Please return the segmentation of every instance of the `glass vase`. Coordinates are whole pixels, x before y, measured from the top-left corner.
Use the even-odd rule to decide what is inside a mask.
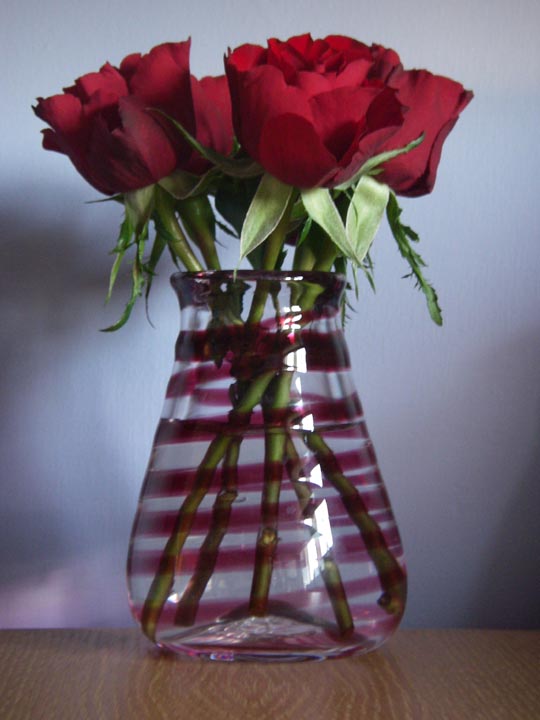
[[[131,537],[128,561],[128,582],[132,611],[145,633],[156,645],[184,654],[222,660],[288,661],[329,658],[370,651],[383,643],[401,622],[406,596],[406,577],[399,535],[352,378],[349,355],[341,325],[345,278],[333,273],[218,271],[205,273],[177,273],[171,279],[181,307],[181,328],[176,345],[175,361],[142,490]]]

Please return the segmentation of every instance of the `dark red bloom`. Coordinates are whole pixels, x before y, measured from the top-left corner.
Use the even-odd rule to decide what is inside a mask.
[[[399,101],[408,108],[403,125],[384,146],[384,150],[402,148],[424,132],[424,140],[417,148],[386,163],[383,172],[378,178],[389,185],[396,193],[406,196],[418,196],[430,193],[434,186],[444,141],[454,126],[461,112],[472,99],[473,93],[465,90],[459,83],[445,77],[436,76],[425,70],[416,70],[404,71],[400,64],[389,77],[388,84],[396,90]]]
[[[203,146],[217,151],[223,155],[229,155],[233,148],[233,133],[231,109],[231,102],[226,77],[224,75],[217,77],[205,77],[199,80],[191,76],[191,89],[195,114],[196,138]],[[182,169],[201,175],[209,166],[208,162],[202,158],[198,152],[192,150],[190,158]]]
[[[154,111],[159,110],[174,118],[202,142],[225,154],[232,150],[232,126],[226,81],[224,77],[198,80],[190,76],[189,63],[190,41],[158,45],[146,55],[133,54],[125,58],[118,69],[106,63],[99,72],[83,76],[61,94],[45,99],[39,98],[34,112],[53,128],[44,130],[43,147],[68,155],[81,175],[102,193],[113,194],[135,190],[157,182],[177,168],[199,173],[207,169],[208,164],[195,154],[169,121]]]
[[[267,171],[286,183],[300,187],[335,186],[351,178],[368,159],[386,150],[404,146],[424,132],[427,138],[420,147],[404,157],[389,164],[384,179],[398,192],[405,194],[421,194],[431,189],[443,139],[470,98],[461,86],[445,78],[438,78],[422,71],[421,81],[412,73],[404,72],[396,52],[376,45],[369,47],[353,39],[341,36],[330,36],[322,40],[313,40],[310,35],[302,35],[286,41],[269,40],[267,48],[251,45],[241,46],[226,57],[225,64],[233,105],[233,121],[240,143]]]

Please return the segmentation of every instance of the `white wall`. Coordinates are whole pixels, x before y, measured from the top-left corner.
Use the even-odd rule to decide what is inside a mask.
[[[225,47],[310,31],[320,37],[334,31],[397,48],[407,67],[424,67],[459,80],[477,94],[447,142],[434,195],[405,203],[406,220],[422,233],[422,250],[444,307],[444,329],[431,325],[420,296],[402,276],[406,271],[386,230],[379,235],[375,254],[377,295],[365,288],[349,330],[358,386],[406,546],[411,583],[407,623],[412,626],[539,626],[540,358],[538,190],[540,97],[539,6],[534,0],[440,4],[430,0],[315,3],[302,0],[195,2],[94,1],[85,5],[59,0],[44,5],[26,0],[4,9],[0,43],[2,57],[0,294],[2,299],[1,382],[0,626],[117,625],[130,624],[124,590],[124,565],[129,531],[170,366],[177,325],[176,303],[164,272],[150,307],[156,330],[147,325],[141,306],[128,327],[112,337],[97,331],[116,318],[128,287],[121,286],[110,309],[102,308],[109,258],[120,216],[118,206],[84,204],[98,197],[63,157],[40,150],[40,123],[29,110],[36,95],[52,95],[79,75],[166,40],[193,38],[192,67],[196,74],[219,73]]]

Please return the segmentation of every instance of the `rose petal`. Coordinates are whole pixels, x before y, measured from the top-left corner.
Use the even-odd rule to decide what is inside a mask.
[[[338,185],[351,179],[368,159],[381,153],[386,144],[396,133],[400,128],[403,122],[402,107],[398,101],[394,92],[386,87],[375,97],[366,112],[366,122],[362,133],[355,138],[355,144],[351,146],[351,151],[341,161],[342,169],[338,171],[332,179],[332,185]]]
[[[358,141],[356,149],[347,158],[343,168],[338,170],[331,178],[331,185],[334,186],[344,183],[351,179],[357,173],[367,160],[381,153],[386,144],[393,136],[400,127],[389,126],[364,134]]]
[[[275,39],[268,39],[268,50],[266,62],[280,69],[283,73],[287,83],[294,84],[297,73],[302,70],[311,69],[312,60],[309,58],[313,45],[313,40],[310,34],[304,34],[302,35],[293,37],[285,42]]]
[[[102,91],[117,98],[126,95],[128,92],[127,83],[118,70],[108,63],[102,66],[99,72],[86,74],[75,81],[75,85],[76,93],[83,102],[88,102],[96,92]]]
[[[199,80],[192,76],[191,85],[196,121],[196,138],[203,146],[212,148],[223,155],[229,155],[233,148],[233,134],[230,97],[225,76],[215,77],[206,77]],[[209,166],[208,162],[201,157],[199,153],[194,152],[188,166],[184,169],[201,175]]]
[[[115,117],[115,121],[111,122],[112,128],[117,127],[119,123],[119,118],[117,110],[119,99],[117,95],[106,90],[97,90],[91,97],[88,102],[83,105],[83,112],[86,122],[90,122],[93,115],[100,113],[105,113],[109,110],[113,111],[107,115],[112,118]]]
[[[226,65],[235,69],[239,72],[244,72],[256,67],[266,61],[267,51],[263,48],[259,46],[251,44],[244,44],[228,54],[226,58]]]
[[[58,137],[54,131],[49,128],[42,130],[43,139],[42,144],[43,148],[49,150],[64,153],[64,151],[58,141]]]
[[[130,92],[140,98],[151,108],[159,108],[176,119],[190,132],[194,132],[194,115],[191,94],[191,84],[189,66],[190,40],[184,42],[174,43],[166,43],[155,47],[148,54],[141,57],[137,67],[129,82]]]
[[[295,50],[299,54],[304,56],[308,54],[310,49],[313,45],[314,41],[310,33],[305,33],[297,36],[293,36],[285,43],[281,43],[282,46],[289,46]]]
[[[87,162],[88,170],[85,176],[97,189],[109,195],[120,192],[127,192],[147,186],[153,182],[153,178],[132,139],[119,128],[111,133],[102,118],[96,118],[92,127],[92,132],[87,153]]]
[[[288,113],[304,117],[308,122],[312,122],[312,113],[307,94],[299,89],[286,84],[284,77],[278,68],[271,66],[260,66],[244,73],[237,72],[234,66],[227,65],[227,72],[234,114],[234,125],[237,136],[245,150],[256,160],[260,162],[259,154],[260,138],[265,123],[271,118]]]
[[[423,142],[414,150],[387,163],[380,179],[387,183],[399,194],[413,196],[427,194],[433,189],[443,143],[456,121],[460,113],[472,98],[472,93],[468,92],[458,83],[444,77],[433,75],[424,69],[396,73],[391,77],[390,84],[397,89],[399,101],[408,108],[403,125],[384,148],[385,151],[405,146],[421,134],[426,133]]]
[[[122,122],[123,129],[121,135],[115,131],[115,136],[124,138],[131,152],[137,155],[141,163],[147,170],[152,182],[156,182],[160,179],[168,175],[176,168],[176,151],[161,127],[149,113],[145,110],[144,106],[138,98],[130,97],[119,100],[119,112]]]
[[[300,71],[296,76],[295,85],[308,93],[308,94],[313,95],[331,91],[337,88],[343,87],[356,88],[362,85],[366,79],[373,63],[362,59],[353,62],[345,68],[342,72],[321,74],[310,71]]]
[[[366,122],[365,118],[369,107],[380,92],[379,88],[363,87],[355,88],[341,87],[329,92],[318,95],[310,99],[313,115],[314,125],[321,140],[328,149],[335,157],[340,165],[342,159],[348,152],[351,145],[358,136],[358,130],[364,131]]]
[[[355,59],[365,59],[371,62],[371,54],[368,46],[352,38],[339,35],[330,35],[325,38],[325,41],[329,47],[346,55],[348,61]]]
[[[141,53],[134,53],[127,56],[122,60],[119,70],[120,72],[128,83],[136,71],[140,63],[141,57],[142,57]]]
[[[260,138],[258,155],[261,163],[269,172],[283,182],[301,188],[309,188],[322,185],[335,168],[336,159],[325,147],[311,123],[303,117],[288,113],[270,119],[265,123]]]
[[[267,65],[276,67],[282,72],[287,84],[296,84],[296,77],[299,71],[306,69],[306,60],[302,52],[296,49],[295,47],[274,39],[269,39],[268,44]]]
[[[395,68],[401,68],[401,63],[399,55],[394,50],[385,48],[382,46],[373,44],[371,47],[371,52],[374,63],[370,73],[370,77],[379,79],[384,82],[386,82],[391,73],[397,69]]]
[[[58,133],[63,133],[69,135],[77,134],[81,125],[82,115],[82,106],[80,100],[72,94],[65,94],[63,95],[55,95],[45,99],[40,97],[34,110],[37,116],[46,122]]]

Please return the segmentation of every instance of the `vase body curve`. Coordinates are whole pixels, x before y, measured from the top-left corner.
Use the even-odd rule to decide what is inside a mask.
[[[181,327],[176,346],[175,360],[134,523],[128,558],[128,584],[132,612],[149,638],[160,646],[189,655],[225,660],[297,660],[336,657],[373,650],[385,641],[402,619],[406,595],[406,578],[400,538],[352,378],[350,359],[340,322],[345,278],[331,273],[220,271],[205,273],[178,273],[171,279],[181,306]]]

